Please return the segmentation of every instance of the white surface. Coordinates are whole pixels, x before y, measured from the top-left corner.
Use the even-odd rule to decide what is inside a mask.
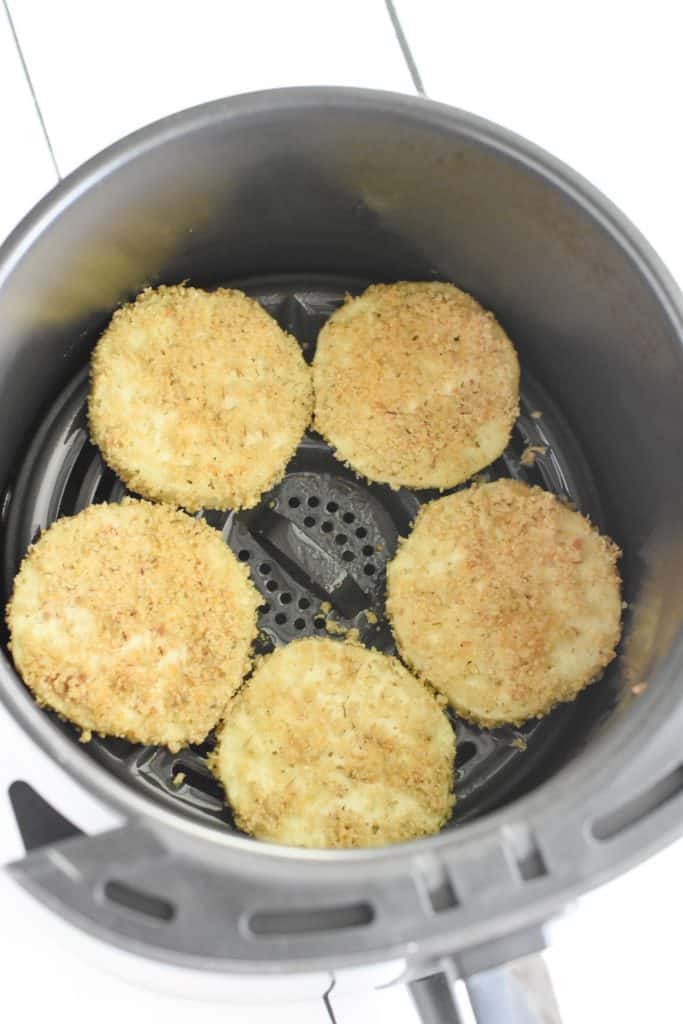
[[[0,3],[0,95],[2,99],[0,110],[0,153],[0,242],[18,221],[58,180],[35,108],[5,10]]]
[[[479,114],[529,138],[581,172],[616,203],[644,233],[679,280],[683,282],[683,242],[680,189],[683,172],[683,135],[680,130],[682,95],[680,5],[671,0],[650,0],[638,3],[619,0],[576,0],[561,4],[538,0],[492,0],[463,3],[452,0],[396,0],[396,7],[428,96]]]
[[[356,85],[407,91],[412,85],[399,49],[394,40],[383,0],[346,0],[338,4],[309,0],[282,2],[249,2],[194,0],[186,5],[166,0],[118,0],[107,4],[78,0],[12,0],[11,10],[62,175],[116,139],[159,117],[214,98],[276,86],[325,84]]]
[[[679,1024],[683,1017],[680,994],[680,923],[683,906],[680,881],[683,864],[683,842],[678,842],[643,865],[587,897],[573,915],[555,929],[551,949],[545,954],[554,982],[565,1024]]]
[[[683,261],[679,189],[683,171],[678,109],[681,94],[680,37],[674,19],[678,6],[666,0],[638,4],[577,2],[561,6],[527,0],[461,4],[444,0],[398,0],[396,4],[428,94],[506,124],[573,164],[613,199],[647,235],[681,280]],[[62,174],[117,137],[175,109],[226,94],[285,84],[350,84],[413,91],[381,0],[266,2],[121,2],[107,5],[67,0],[10,0],[15,23]],[[559,929],[549,958],[567,1024],[639,1024],[643,1019],[673,1024],[681,1019],[678,991],[678,940],[670,922],[680,921],[683,848],[680,844],[592,896]],[[196,1004],[132,987],[73,954],[54,929],[37,923],[28,898],[0,875],[0,961],[3,966],[3,1006],[19,1008],[28,1022],[48,1013],[77,1024],[97,1018],[99,1024],[147,1018],[186,1024],[188,1012],[200,1013],[203,1022],[326,1024],[321,1001],[267,1008]],[[3,158],[0,167],[0,238],[55,179],[48,151],[4,14],[0,10],[0,85],[2,89]],[[14,727],[0,718],[0,788],[22,771],[64,808],[71,804],[73,791],[47,759],[25,760],[25,744],[12,738]],[[403,989],[337,996],[338,1021],[414,1024],[415,1014]],[[5,806],[0,806],[0,860],[18,854],[18,839]]]

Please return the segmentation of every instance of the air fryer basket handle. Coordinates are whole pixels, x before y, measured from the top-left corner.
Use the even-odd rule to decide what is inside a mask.
[[[541,953],[536,953],[474,975],[466,980],[452,978],[449,972],[444,971],[410,983],[410,991],[423,1024],[563,1024],[549,971]]]

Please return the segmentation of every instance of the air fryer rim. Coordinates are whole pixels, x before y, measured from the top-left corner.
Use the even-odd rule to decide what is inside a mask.
[[[290,878],[295,869],[309,876],[311,869],[341,875],[345,866],[363,864],[367,873],[381,873],[390,861],[394,867],[446,848],[455,849],[514,822],[540,823],[552,809],[553,817],[577,809],[586,793],[599,792],[602,781],[612,780],[626,758],[641,757],[666,769],[672,751],[666,743],[657,750],[641,740],[644,735],[654,738],[660,724],[683,714],[680,687],[683,662],[683,633],[682,629],[639,702],[638,712],[609,734],[595,739],[582,755],[529,793],[485,817],[436,836],[383,848],[345,851],[308,850],[274,845],[234,835],[179,816],[132,790],[93,761],[46,717],[33,701],[3,653],[0,662],[0,695],[21,727],[82,785],[128,816],[221,848],[224,856],[246,871],[264,868]],[[466,112],[431,101],[394,93],[357,89],[328,87],[269,90],[211,102],[155,122],[109,147],[64,179],[28,214],[0,248],[0,304],[3,285],[32,244],[64,210],[92,188],[101,185],[122,166],[170,140],[186,136],[208,124],[297,108],[366,109],[411,118],[445,133],[456,134],[522,164],[597,221],[630,260],[653,293],[683,345],[683,298],[667,268],[641,234],[608,199],[576,172],[540,148],[508,130]],[[649,839],[647,852],[666,844],[683,826],[679,821]],[[611,875],[622,867],[616,857]]]

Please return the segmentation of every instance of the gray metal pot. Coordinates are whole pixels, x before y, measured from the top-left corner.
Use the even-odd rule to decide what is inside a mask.
[[[178,795],[167,785],[173,759],[108,740],[81,747],[69,727],[36,706],[3,654],[0,666],[0,696],[22,727],[88,791],[119,810],[127,824],[103,836],[69,835],[68,825],[42,836],[11,872],[35,897],[86,931],[152,960],[239,975],[334,970],[395,959],[405,965],[404,981],[435,975],[436,983],[415,988],[424,1013],[436,1012],[442,970],[464,979],[540,948],[543,924],[579,895],[653,853],[680,832],[683,814],[680,737],[683,726],[683,488],[680,466],[683,432],[683,309],[676,285],[642,237],[605,198],[556,159],[499,127],[442,105],[392,94],[342,89],[297,89],[260,93],[212,103],[163,120],[114,145],[66,179],[24,220],[0,251],[0,479],[7,495],[3,505],[4,591],[36,529],[92,500],[118,497],[122,491],[87,445],[82,414],[88,353],[115,306],[150,283],[188,280],[203,287],[238,281],[309,342],[346,287],[372,280],[441,278],[454,281],[495,312],[518,347],[524,372],[524,411],[542,407],[541,421],[523,415],[517,441],[540,437],[550,454],[536,469],[543,484],[571,497],[619,542],[628,608],[622,653],[604,680],[522,737],[506,733],[460,735],[460,798],[452,826],[434,838],[377,850],[320,853],[270,846],[238,834],[202,779],[201,750],[187,753],[197,778]],[[321,443],[311,439],[284,485],[305,497],[321,478],[393,540],[419,497],[368,491],[330,463]],[[229,542],[257,557],[268,526],[235,517],[221,522]],[[291,566],[303,525],[287,511],[286,572],[295,597],[309,585]],[[317,628],[267,620],[276,642]],[[480,978],[471,990],[482,1021],[487,1014]],[[501,471],[523,473],[513,450]]]

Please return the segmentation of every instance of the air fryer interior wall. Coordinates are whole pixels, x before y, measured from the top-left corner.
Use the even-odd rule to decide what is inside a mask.
[[[86,364],[90,351],[115,306],[150,284],[184,281],[203,287],[245,281],[268,303],[310,290],[313,298],[347,280],[441,279],[456,282],[494,312],[515,342],[532,391],[537,380],[562,438],[557,457],[577,479],[565,488],[624,549],[622,569],[629,609],[622,655],[604,680],[579,699],[560,735],[504,795],[510,800],[549,778],[605,730],[620,729],[635,707],[630,687],[650,677],[680,624],[683,601],[683,528],[680,454],[683,363],[675,327],[655,283],[610,233],[609,213],[590,214],[580,193],[555,186],[552,164],[545,176],[464,115],[447,126],[442,108],[339,93],[332,99],[301,92],[293,102],[244,101],[223,118],[220,103],[203,109],[179,134],[175,118],[113,152],[110,162],[87,165],[61,200],[58,218],[48,201],[36,213],[22,247],[0,271],[0,478],[11,493],[28,445],[55,400]],[[106,753],[99,760],[121,773]]]

